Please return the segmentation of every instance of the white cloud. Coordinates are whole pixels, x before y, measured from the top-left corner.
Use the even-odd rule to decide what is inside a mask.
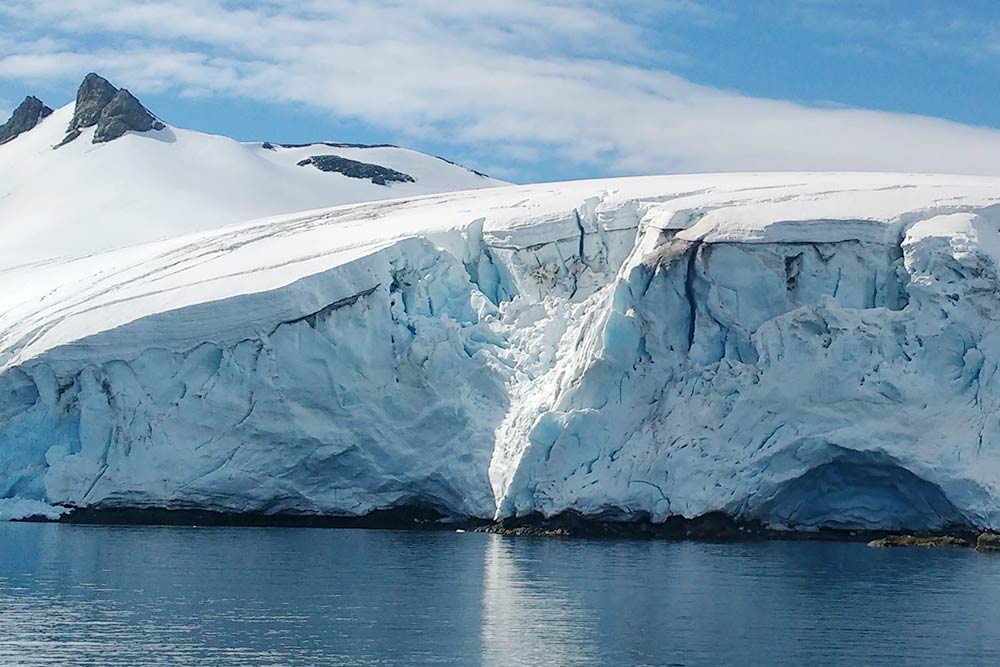
[[[773,19],[788,21],[817,35],[835,35],[843,40],[842,48],[880,57],[902,54],[907,55],[920,54],[925,56],[956,55],[972,63],[994,58],[1000,49],[1000,22],[975,3],[945,3],[934,0],[911,0],[904,11],[900,12],[897,0],[803,0],[790,6],[786,2],[775,5],[774,0],[762,0]]]
[[[654,49],[640,23],[622,17],[669,11],[673,20],[709,22],[726,18],[687,0],[668,2],[600,2],[596,0],[505,0],[501,2],[441,2],[437,0],[267,0],[250,4],[205,0],[89,0],[8,0],[0,9],[0,16],[26,27],[20,40],[0,41],[0,77],[46,83],[74,81],[93,69],[138,92],[172,90],[185,95],[216,95],[308,105],[342,118],[357,118],[417,141],[431,139],[477,151],[484,159],[514,165],[548,158],[588,167],[595,174],[720,170],[764,170],[849,169],[1000,173],[1000,132],[922,117],[851,109],[811,108],[704,87],[648,65],[677,57],[666,49]]]

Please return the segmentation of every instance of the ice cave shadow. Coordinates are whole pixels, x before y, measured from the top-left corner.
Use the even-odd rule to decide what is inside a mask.
[[[842,529],[937,530],[970,528],[972,523],[950,500],[940,486],[918,476],[887,454],[838,448],[837,456],[778,486],[771,495],[753,509],[752,515],[772,524],[776,523],[795,529],[814,529],[823,528]]]

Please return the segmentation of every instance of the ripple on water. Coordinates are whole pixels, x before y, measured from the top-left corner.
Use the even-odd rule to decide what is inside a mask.
[[[851,664],[991,664],[1000,646],[1000,558],[964,550],[873,550],[857,544],[778,542],[725,545],[632,540],[612,541],[512,538],[487,535],[346,530],[113,527],[0,523],[0,665],[218,665],[483,665],[498,666],[582,665]]]

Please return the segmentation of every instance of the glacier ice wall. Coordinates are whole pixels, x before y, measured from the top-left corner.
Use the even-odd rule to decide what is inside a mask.
[[[303,316],[280,322],[254,336],[221,344],[206,341],[182,352],[152,346],[129,359],[110,359],[60,374],[42,360],[3,374],[4,427],[0,433],[0,448],[18,455],[4,458],[0,478],[6,482],[5,497],[33,494],[72,505],[190,507],[229,511],[277,512],[298,511],[363,514],[374,509],[416,502],[460,514],[480,516],[494,511],[487,473],[493,425],[507,404],[502,374],[484,355],[496,337],[478,320],[493,308],[486,300],[473,298],[462,264],[423,243],[412,243],[383,259],[381,281]]]
[[[457,516],[494,517],[570,511],[626,520],[719,511],[787,528],[941,528],[959,525],[1000,527],[1000,415],[997,411],[999,214],[990,187],[956,186],[957,195],[924,184],[875,187],[785,180],[749,188],[680,187],[634,195],[591,184],[587,192],[570,191],[549,208],[513,192],[478,207],[464,200],[458,223],[422,229],[265,290],[163,309],[47,347],[38,342],[92,315],[65,307],[30,331],[0,332],[9,341],[0,386],[0,499],[59,506],[204,508],[224,511],[362,514],[378,509],[420,504]],[[254,241],[273,251],[275,234]],[[452,215],[431,201],[430,214]],[[359,209],[369,223],[382,214]],[[497,211],[518,210],[507,223]]]
[[[831,244],[706,244],[674,240],[662,244],[658,252],[629,268],[607,296],[600,321],[587,331],[581,344],[593,350],[582,362],[569,364],[556,400],[534,417],[514,479],[501,494],[501,513],[554,512],[570,508],[586,513],[629,516],[648,511],[656,521],[676,513],[689,516],[716,509],[792,528],[937,526],[994,520],[977,481],[959,472],[982,464],[981,437],[998,422],[993,405],[981,395],[984,349],[997,352],[968,326],[952,322],[956,311],[976,311],[976,304],[937,297],[929,301],[915,289],[910,304],[910,281],[926,279],[915,270],[921,249],[895,247],[849,241]],[[899,509],[923,503],[929,507],[917,516]],[[946,498],[961,499],[965,515]],[[861,480],[877,468],[886,474]]]

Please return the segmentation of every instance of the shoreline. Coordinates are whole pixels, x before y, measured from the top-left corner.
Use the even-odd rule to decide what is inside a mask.
[[[237,512],[184,508],[150,508],[132,507],[110,508],[74,508],[56,519],[43,516],[33,516],[15,520],[16,522],[69,524],[76,525],[149,526],[250,527],[321,528],[356,528],[365,529],[445,531],[459,529],[473,530],[489,522],[485,520],[465,519],[452,520],[435,510],[421,507],[406,507],[373,511],[365,515],[353,516],[281,513]]]
[[[773,529],[756,520],[740,520],[721,512],[711,512],[692,518],[673,516],[662,522],[653,522],[647,519],[624,520],[566,512],[550,517],[535,513],[520,517],[495,520],[467,517],[450,517],[432,508],[406,507],[374,511],[360,516],[342,516],[281,513],[277,514],[226,512],[212,510],[123,507],[119,508],[72,508],[57,520],[39,515],[13,520],[22,523],[55,523],[77,525],[140,526],[335,528],[426,531],[431,532],[454,531],[475,532],[513,537],[549,537],[603,539],[659,539],[681,541],[726,542],[789,541],[822,541],[868,543],[872,546],[893,547],[910,546],[929,547],[933,546],[976,547],[978,537],[990,531],[967,526],[938,530],[820,528],[815,530]]]

